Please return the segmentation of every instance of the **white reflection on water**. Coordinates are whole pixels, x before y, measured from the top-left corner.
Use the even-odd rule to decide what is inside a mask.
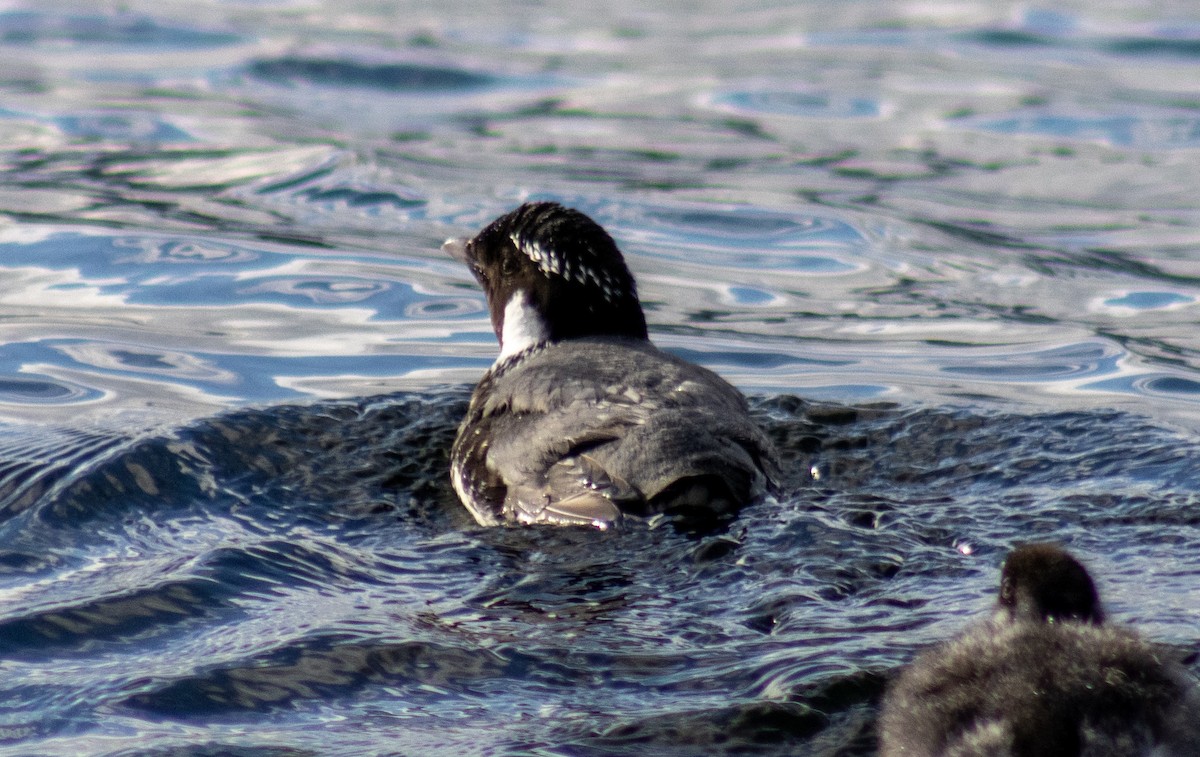
[[[193,354],[177,351],[152,350],[138,344],[119,344],[92,341],[86,342],[65,343],[54,347],[71,360],[82,365],[92,366],[106,372],[119,372],[132,374],[155,375],[178,382],[200,381],[205,383],[232,384],[239,379],[232,371],[224,370]]]
[[[197,415],[228,404],[277,401],[300,394],[330,398],[473,381],[496,353],[482,297],[466,271],[431,249],[427,258],[310,250],[271,244],[149,236],[59,233],[27,226],[5,242],[9,260],[59,261],[56,267],[9,265],[0,302],[11,314],[2,331],[13,383],[3,400],[14,418],[24,396],[44,414],[50,405],[100,407],[171,408],[176,414],[193,401]],[[1026,272],[872,248],[869,235],[839,218],[661,206],[640,210],[649,227],[634,229],[623,209],[613,232],[622,237],[650,310],[651,331],[659,344],[711,366],[750,392],[787,392],[840,401],[908,397],[1024,401],[1043,394],[1085,407],[1097,401],[1133,407],[1138,396],[1193,405],[1198,400],[1187,375],[1165,372],[1110,340],[1096,338],[1075,327],[1082,339],[1065,339],[1069,324],[1018,326],[996,320],[944,319],[901,298],[864,300],[859,293],[873,287],[885,292],[900,278],[974,281],[1004,297],[1049,289],[1054,282]],[[1098,316],[1180,312],[1195,303],[1191,295],[1175,291],[1109,290],[1086,309]],[[825,310],[827,318],[797,317]]]

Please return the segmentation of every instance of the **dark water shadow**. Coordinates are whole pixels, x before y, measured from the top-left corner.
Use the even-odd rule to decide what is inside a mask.
[[[1012,539],[1043,534],[1151,545],[1173,538],[1180,555],[1194,554],[1200,441],[1120,412],[1006,413],[963,408],[819,404],[789,395],[752,399],[752,410],[781,452],[784,474],[780,496],[747,508],[720,533],[695,534],[644,521],[606,532],[557,528],[478,528],[455,500],[447,478],[448,452],[469,391],[462,386],[441,392],[237,410],[142,440],[81,440],[48,470],[46,484],[5,502],[10,542],[0,557],[0,581],[51,577],[71,567],[81,544],[129,546],[133,523],[153,521],[145,550],[176,529],[191,534],[238,524],[255,538],[201,542],[168,572],[148,572],[121,588],[74,588],[58,603],[0,615],[0,655],[17,662],[52,663],[115,655],[160,656],[199,634],[215,640],[245,623],[350,595],[363,616],[305,625],[230,651],[217,663],[197,658],[168,674],[131,673],[97,706],[96,719],[113,707],[137,719],[246,723],[309,711],[331,701],[350,708],[394,702],[428,724],[452,712],[486,712],[491,703],[573,702],[587,717],[546,723],[529,741],[515,733],[508,753],[559,754],[872,754],[874,712],[888,675],[923,642],[922,629],[987,575]],[[72,728],[88,722],[88,707],[72,697]],[[1190,580],[1185,566],[1158,579],[1167,588]],[[955,546],[966,537],[982,559],[966,560]]]
[[[412,63],[368,63],[344,59],[284,57],[258,60],[249,64],[246,71],[253,77],[274,83],[303,83],[329,87],[351,87],[403,92],[439,91],[473,89],[491,85],[496,81],[492,76],[456,68]]]

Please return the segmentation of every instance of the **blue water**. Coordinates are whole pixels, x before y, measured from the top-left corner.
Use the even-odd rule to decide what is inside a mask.
[[[16,0],[0,18],[0,755],[354,755],[873,754],[873,718],[886,678],[923,646],[953,633],[988,605],[1003,552],[1016,540],[1052,539],[1066,543],[1094,569],[1111,615],[1185,655],[1200,643],[1200,137],[1200,13],[1189,5],[1077,5],[701,2],[688,5],[540,3],[125,2],[117,9]],[[639,523],[615,532],[475,527],[448,487],[446,453],[473,383],[497,354],[482,296],[465,270],[438,250],[445,236],[468,234],[526,199],[557,199],[595,216],[625,249],[658,344],[717,370],[744,389],[787,464],[784,491],[713,535]]]

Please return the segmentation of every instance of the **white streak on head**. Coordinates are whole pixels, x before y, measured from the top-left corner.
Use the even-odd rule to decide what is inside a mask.
[[[539,267],[541,271],[549,277],[558,276],[567,281],[574,280],[578,285],[595,287],[610,305],[618,301],[618,289],[610,272],[590,267],[580,261],[565,257],[553,249],[544,248],[537,241],[522,239],[518,234],[511,234],[509,238],[517,248],[521,252]]]
[[[500,339],[501,350],[497,363],[549,338],[549,331],[541,313],[531,304],[528,296],[523,290],[517,290],[511,297],[505,307],[503,328]]]
[[[509,238],[517,248],[519,250],[534,262],[544,269],[545,267],[545,256],[540,246],[534,243],[523,241],[518,234],[510,234]]]

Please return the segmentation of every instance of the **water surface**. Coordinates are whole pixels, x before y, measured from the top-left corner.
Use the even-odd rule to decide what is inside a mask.
[[[957,4],[701,2],[682,9],[621,2],[602,11],[568,3],[159,2],[86,11],[71,3],[11,3],[0,11],[0,658],[0,755],[728,754],[872,754],[876,700],[898,666],[987,607],[1003,552],[1016,540],[1062,540],[1093,567],[1112,615],[1186,655],[1200,642],[1200,206],[1194,190],[1200,163],[1200,16],[1189,6]],[[693,534],[651,521],[614,531],[475,527],[448,487],[446,454],[472,384],[497,354],[481,292],[439,246],[529,199],[554,199],[587,211],[614,234],[636,275],[656,343],[721,372],[744,390],[787,464],[784,490],[719,533]]]

